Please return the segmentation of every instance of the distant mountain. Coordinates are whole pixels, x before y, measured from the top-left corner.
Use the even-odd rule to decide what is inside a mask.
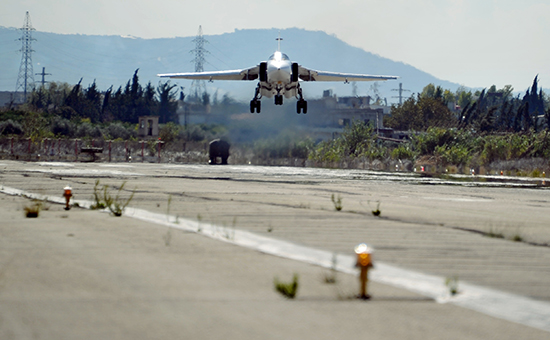
[[[65,35],[36,31],[33,35],[33,61],[34,73],[41,73],[44,66],[46,73],[52,73],[45,77],[46,81],[59,81],[74,84],[83,78],[82,85],[87,86],[95,80],[100,89],[105,90],[112,85],[115,89],[126,84],[131,78],[135,70],[139,68],[140,83],[144,85],[149,81],[156,86],[160,80],[155,74],[161,73],[194,71],[193,55],[190,51],[195,48],[193,37],[182,37],[155,39],[144,39],[128,36]],[[393,61],[350,45],[335,37],[321,31],[310,31],[293,28],[280,31],[283,39],[281,48],[292,60],[310,68],[329,71],[401,76],[400,80],[377,83],[379,93],[391,103],[397,102],[397,92],[391,89],[398,89],[400,82],[409,92],[404,92],[405,96],[419,92],[430,82],[448,89],[454,90],[460,85],[438,79],[405,63]],[[239,69],[256,65],[270,56],[278,48],[275,39],[280,32],[276,29],[248,29],[220,35],[205,35],[207,49],[205,70]],[[0,27],[0,91],[14,91],[21,59],[19,33],[14,29]],[[208,91],[212,94],[217,90],[219,96],[226,92],[239,100],[251,100],[256,82],[216,82],[207,84]],[[340,83],[304,83],[303,88],[306,99],[321,97],[323,90],[330,89],[339,96],[352,96],[353,85]],[[356,84],[356,94],[361,95],[374,95],[373,82]],[[189,92],[191,81],[184,80],[172,81]],[[40,82],[41,76],[35,74],[35,81]]]

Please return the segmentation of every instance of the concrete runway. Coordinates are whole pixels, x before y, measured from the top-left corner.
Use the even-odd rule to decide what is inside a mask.
[[[192,233],[185,233],[127,218],[116,218],[98,212],[76,209],[66,212],[54,204],[36,220],[23,218],[21,199],[4,196],[2,202],[0,277],[0,335],[1,339],[42,338],[146,338],[184,334],[189,338],[340,338],[364,333],[374,338],[528,338],[537,339],[550,338],[550,333],[447,304],[439,304],[417,294],[375,283],[370,287],[374,300],[366,303],[345,299],[357,291],[356,277],[339,273],[338,285],[325,285],[321,277],[330,271],[301,263],[264,255]],[[441,277],[459,276],[459,283],[466,282],[543,302],[550,301],[550,248],[542,245],[550,243],[549,190],[530,180],[498,179],[505,183],[438,180],[409,175],[361,171],[270,167],[148,164],[32,163],[1,161],[0,168],[1,185],[59,198],[66,183],[73,187],[76,199],[91,200],[96,177],[104,184],[120,186],[126,180],[126,190],[137,190],[130,206],[216,225],[229,237],[234,229],[340,254],[351,254],[355,245],[364,241],[376,247],[375,260],[400,267]],[[286,301],[273,292],[272,277],[289,278],[296,271],[302,282],[297,301]],[[342,198],[343,211],[335,211],[330,195]],[[479,232],[502,235],[505,239],[484,237]],[[382,217],[371,216],[379,201]]]

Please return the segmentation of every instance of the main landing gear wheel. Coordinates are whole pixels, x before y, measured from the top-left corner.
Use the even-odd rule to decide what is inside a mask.
[[[261,109],[261,101],[257,100],[252,100],[250,103],[250,112],[253,113],[255,112],[260,113]]]
[[[307,114],[307,101],[301,99],[297,101],[297,112],[299,115],[302,111],[305,114]]]

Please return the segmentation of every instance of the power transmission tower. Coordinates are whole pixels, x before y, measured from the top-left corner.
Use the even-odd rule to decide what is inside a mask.
[[[399,105],[402,105],[403,92],[405,91],[410,92],[410,90],[404,89],[402,87],[402,83],[399,83],[399,89],[392,89],[392,91],[399,91],[399,96],[392,96],[392,98],[399,98]]]
[[[19,39],[22,43],[22,48],[19,50],[22,52],[22,56],[15,92],[22,90],[23,94],[22,101],[26,101],[28,91],[34,88],[34,78],[32,58],[32,52],[35,52],[32,48],[32,41],[37,39],[32,38],[32,31],[36,30],[32,26],[28,10],[26,13],[24,25],[20,30],[22,31],[22,35]]]
[[[198,34],[194,40],[191,41],[195,43],[195,48],[189,52],[194,53],[195,57],[192,61],[195,65],[195,72],[204,72],[205,55],[209,53],[204,47],[204,45],[209,42],[203,37],[202,26],[199,26]],[[204,93],[206,93],[206,86],[203,80],[193,80],[190,91],[192,96],[197,101],[199,101]]]
[[[51,73],[45,73],[45,67],[43,67],[41,73],[37,73],[34,75],[41,75],[42,77],[40,82],[42,87],[46,84],[44,83],[48,83],[49,82],[45,80],[45,76],[47,75],[51,75]]]

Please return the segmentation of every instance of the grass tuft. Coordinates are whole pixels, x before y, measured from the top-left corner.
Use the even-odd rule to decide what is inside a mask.
[[[275,290],[281,294],[285,297],[289,299],[294,299],[296,295],[298,288],[298,275],[294,274],[292,282],[288,283],[284,283],[279,281],[277,277],[274,278],[274,280]]]
[[[342,203],[342,199],[340,195],[339,194],[336,198],[334,194],[332,194],[331,197],[331,199],[334,205],[334,207],[336,211],[341,211],[343,207]]]
[[[100,181],[97,179],[94,188],[94,199],[95,203],[91,207],[91,209],[103,209],[108,208],[111,213],[115,216],[120,217],[126,207],[130,202],[132,200],[135,193],[135,188],[132,192],[130,196],[127,200],[123,200],[120,196],[120,194],[123,190],[126,183],[127,182],[123,182],[117,192],[116,196],[113,197],[110,191],[108,185],[103,185],[103,189],[99,189]]]
[[[324,276],[324,283],[329,284],[336,284],[337,282],[337,269],[336,271],[337,265],[337,254],[333,252],[332,261],[331,260],[332,264],[330,271],[330,273],[326,273]]]
[[[373,210],[371,211],[374,216],[380,216],[381,212],[379,208],[381,203],[379,200],[377,204],[376,210]]]
[[[40,201],[34,201],[34,203],[29,206],[24,206],[25,216],[28,218],[37,218],[39,215],[39,213],[42,208],[42,202]]]
[[[458,276],[455,276],[451,277],[447,277],[445,281],[445,284],[449,290],[450,295],[453,296],[457,294],[458,294]]]

